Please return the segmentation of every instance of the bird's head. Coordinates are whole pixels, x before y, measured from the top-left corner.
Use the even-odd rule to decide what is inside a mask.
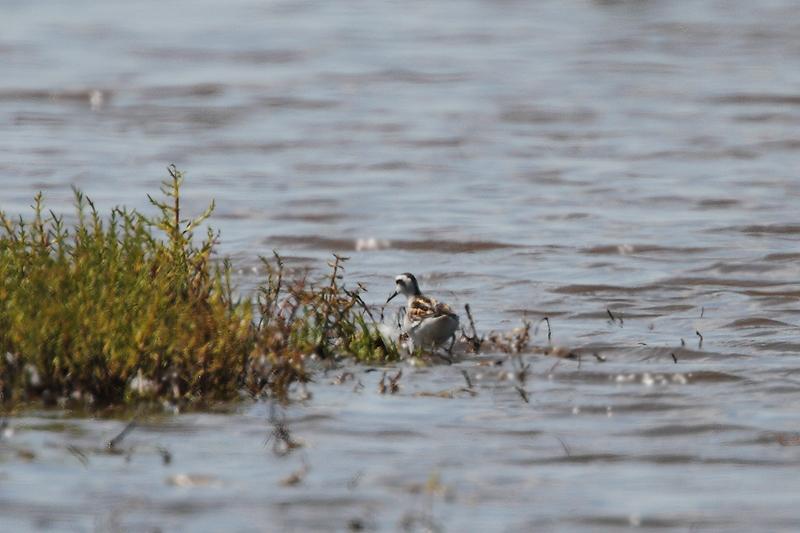
[[[395,292],[387,299],[387,303],[398,295],[411,296],[421,295],[418,283],[414,275],[410,273],[403,273],[395,277]]]

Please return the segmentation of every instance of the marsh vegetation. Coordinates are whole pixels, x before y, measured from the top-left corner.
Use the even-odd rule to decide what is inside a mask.
[[[305,363],[309,357],[324,359],[351,357],[361,361],[384,361],[398,358],[397,348],[378,334],[374,320],[361,295],[365,288],[358,283],[352,290],[343,284],[345,257],[333,256],[329,274],[317,279],[307,272],[288,277],[280,256],[262,260],[268,275],[252,296],[240,296],[231,283],[231,263],[215,256],[220,235],[205,225],[214,208],[213,202],[200,216],[187,216],[181,208],[182,173],[172,166],[158,198],[148,197],[158,214],[152,218],[134,210],[115,208],[106,216],[98,212],[90,198],[75,190],[76,222],[69,228],[63,217],[46,209],[41,193],[35,197],[32,220],[16,219],[0,214],[3,232],[0,238],[0,376],[0,393],[6,406],[35,401],[49,403],[105,406],[146,401],[183,405],[235,399],[243,394],[255,397],[267,394],[285,400],[293,383],[308,381]],[[202,239],[195,235],[205,229]]]

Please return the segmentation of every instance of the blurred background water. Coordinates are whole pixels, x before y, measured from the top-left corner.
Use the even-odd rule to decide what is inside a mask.
[[[188,172],[187,203],[198,212],[213,197],[224,251],[235,259],[243,292],[258,282],[258,257],[278,248],[293,266],[321,268],[332,250],[351,256],[347,279],[367,281],[371,303],[384,301],[398,272],[413,270],[430,293],[459,307],[469,301],[482,329],[505,328],[549,315],[555,342],[582,354],[581,364],[532,355],[527,404],[506,378],[510,363],[487,367],[470,358],[456,365],[404,371],[399,395],[378,395],[380,373],[356,366],[352,380],[320,375],[311,400],[291,406],[281,415],[304,446],[285,455],[272,453],[268,405],[245,406],[223,414],[183,415],[141,423],[125,440],[125,453],[108,453],[102,444],[123,429],[124,422],[71,418],[68,413],[41,413],[8,419],[0,444],[0,524],[4,530],[271,531],[326,529],[532,530],[795,530],[799,527],[800,401],[798,258],[800,179],[800,8],[791,0],[593,1],[360,1],[30,2],[3,0],[0,4],[0,207],[11,214],[25,213],[38,189],[56,212],[71,209],[72,184],[86,191],[102,209],[121,204],[145,210],[169,162]],[[475,380],[476,397],[464,392],[463,369]],[[300,471],[297,485],[280,483]],[[624,324],[609,321],[609,308]]]

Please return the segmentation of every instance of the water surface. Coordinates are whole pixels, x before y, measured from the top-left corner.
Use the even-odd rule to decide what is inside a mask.
[[[219,205],[212,223],[223,232],[223,250],[240,264],[237,281],[244,292],[258,282],[258,256],[279,249],[293,266],[319,268],[332,250],[349,255],[348,279],[367,281],[371,303],[386,299],[395,273],[413,270],[427,291],[459,308],[469,301],[482,329],[507,329],[549,315],[555,343],[580,355],[580,363],[531,353],[526,383],[513,379],[514,362],[494,352],[427,369],[404,365],[398,394],[380,395],[381,370],[358,367],[319,373],[310,399],[270,414],[270,406],[247,404],[223,413],[168,416],[140,421],[112,454],[105,446],[127,423],[44,412],[9,418],[0,445],[0,522],[3,530],[262,531],[376,529],[601,531],[632,527],[668,531],[797,530],[800,456],[798,301],[800,166],[800,19],[793,1],[691,1],[260,2],[237,0],[230,2],[5,2],[0,20],[0,204],[8,213],[23,213],[39,189],[57,211],[70,209],[72,184],[86,190],[103,209],[120,203],[142,209],[172,161],[188,172],[187,205],[199,211],[212,196]],[[285,451],[269,438],[281,416],[300,447]],[[548,344],[540,328],[535,345]]]

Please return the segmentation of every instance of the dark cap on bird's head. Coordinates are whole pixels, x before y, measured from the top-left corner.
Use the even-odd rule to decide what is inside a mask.
[[[406,296],[416,296],[421,294],[417,280],[413,274],[406,272],[395,277],[396,288],[395,292],[387,299],[387,303],[399,294],[402,294]]]

